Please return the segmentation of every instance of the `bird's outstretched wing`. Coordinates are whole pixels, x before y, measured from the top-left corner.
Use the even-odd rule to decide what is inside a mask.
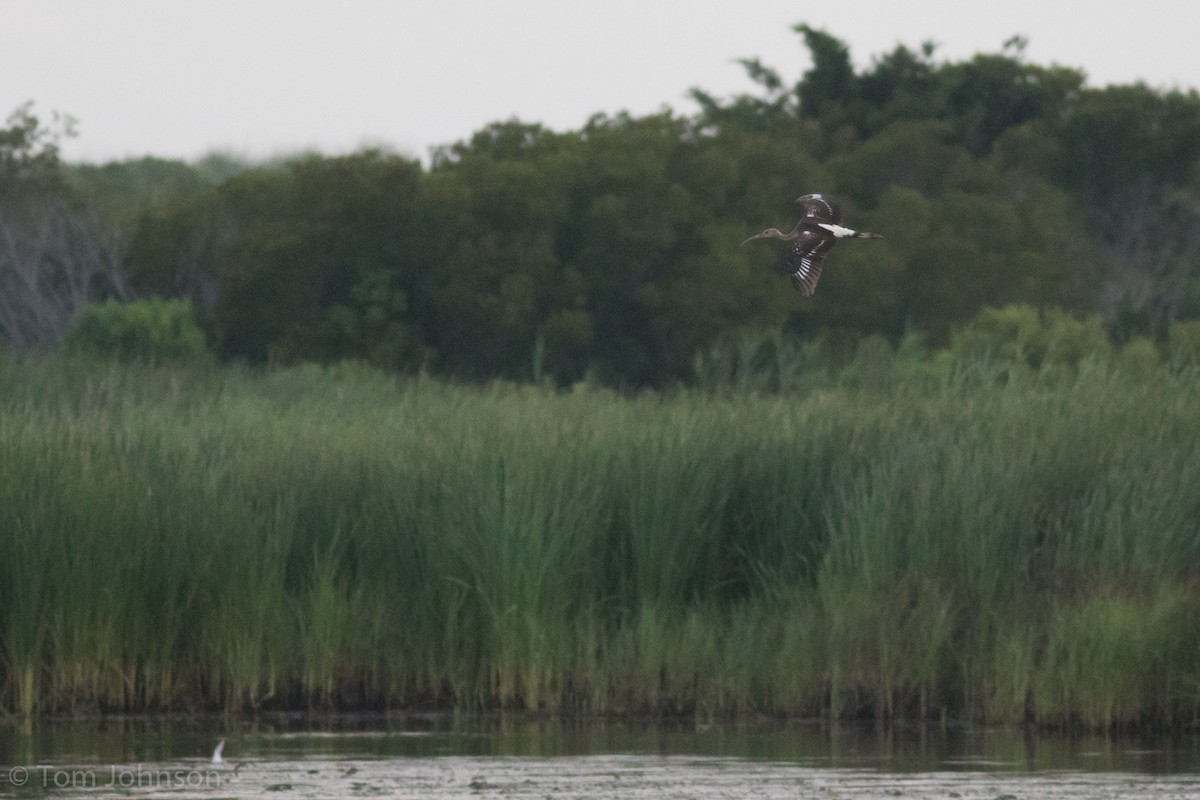
[[[810,218],[820,222],[840,225],[841,219],[840,207],[822,194],[808,194],[797,198],[796,202],[801,206],[805,218]]]
[[[801,229],[799,237],[788,251],[785,260],[793,285],[806,297],[814,294],[826,254],[836,243],[836,237],[819,229],[805,227]]]

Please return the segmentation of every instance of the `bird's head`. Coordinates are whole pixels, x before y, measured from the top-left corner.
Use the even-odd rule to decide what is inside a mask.
[[[749,237],[742,242],[740,246],[741,246],[751,241],[766,238],[784,238],[784,234],[775,228],[769,228]]]

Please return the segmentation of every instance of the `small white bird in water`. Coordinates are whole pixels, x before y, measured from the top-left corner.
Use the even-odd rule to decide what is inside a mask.
[[[225,739],[221,739],[217,744],[212,754],[211,763],[215,764],[219,764],[223,763],[223,749],[225,745]]]

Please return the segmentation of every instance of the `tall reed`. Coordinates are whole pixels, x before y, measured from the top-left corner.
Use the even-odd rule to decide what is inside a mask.
[[[504,384],[476,387],[385,375],[352,365],[257,371],[212,365],[145,367],[57,357],[0,362],[0,703],[18,713],[97,709],[429,706],[621,713],[758,713],[1040,721],[1046,725],[1188,724],[1200,714],[1200,498],[1200,381],[1194,371],[1165,369],[1135,378],[1107,361],[1052,376],[1014,373],[997,382],[983,369],[840,383],[826,379],[797,394],[746,392],[622,396],[596,387],[560,391]]]

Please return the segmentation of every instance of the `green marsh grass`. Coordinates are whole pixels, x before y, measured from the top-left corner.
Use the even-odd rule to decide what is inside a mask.
[[[210,365],[148,367],[57,357],[0,362],[0,705],[17,714],[103,710],[426,707],[574,713],[778,714],[1037,722],[1046,725],[1196,724],[1200,704],[1200,379],[1192,368],[1129,372],[1115,359],[1087,361],[1070,371],[999,371],[984,363],[910,374],[899,368],[820,381],[792,394],[677,392],[626,396],[587,386],[565,391],[507,384],[473,387],[382,374],[351,365],[258,371]]]

